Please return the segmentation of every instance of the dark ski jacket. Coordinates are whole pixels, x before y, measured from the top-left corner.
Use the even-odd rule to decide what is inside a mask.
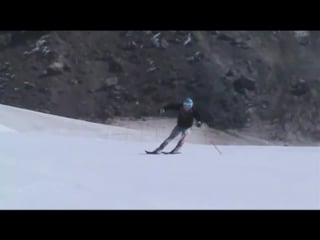
[[[183,108],[183,104],[181,103],[171,103],[166,105],[162,108],[166,111],[169,110],[173,110],[178,111],[177,124],[180,127],[184,128],[188,128],[192,127],[193,123],[193,121],[195,118],[197,122],[201,122],[200,116],[198,112],[193,108],[187,111]]]

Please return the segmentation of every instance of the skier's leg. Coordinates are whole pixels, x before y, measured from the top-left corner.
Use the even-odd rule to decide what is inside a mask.
[[[159,152],[163,150],[173,139],[179,135],[181,131],[179,127],[177,125],[172,131],[169,136],[169,137],[165,139],[163,143],[155,150],[155,152]]]
[[[191,130],[190,132],[190,129],[185,129],[184,131],[183,129],[182,135],[179,141],[176,146],[171,152],[171,153],[175,153],[179,151],[185,142],[185,140],[188,134],[190,134]]]

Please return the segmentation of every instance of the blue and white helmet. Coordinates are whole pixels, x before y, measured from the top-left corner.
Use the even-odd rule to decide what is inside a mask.
[[[193,106],[193,100],[189,97],[185,99],[183,103],[184,107],[188,108],[192,108]]]

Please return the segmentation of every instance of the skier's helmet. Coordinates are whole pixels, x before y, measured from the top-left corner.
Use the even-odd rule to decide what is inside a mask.
[[[193,100],[192,99],[188,97],[188,98],[185,99],[183,103],[184,108],[187,110],[192,108],[193,106]]]

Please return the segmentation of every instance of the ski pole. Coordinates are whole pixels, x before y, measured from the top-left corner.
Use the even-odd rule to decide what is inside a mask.
[[[211,145],[212,144],[220,155],[222,154],[222,153],[212,141]]]

